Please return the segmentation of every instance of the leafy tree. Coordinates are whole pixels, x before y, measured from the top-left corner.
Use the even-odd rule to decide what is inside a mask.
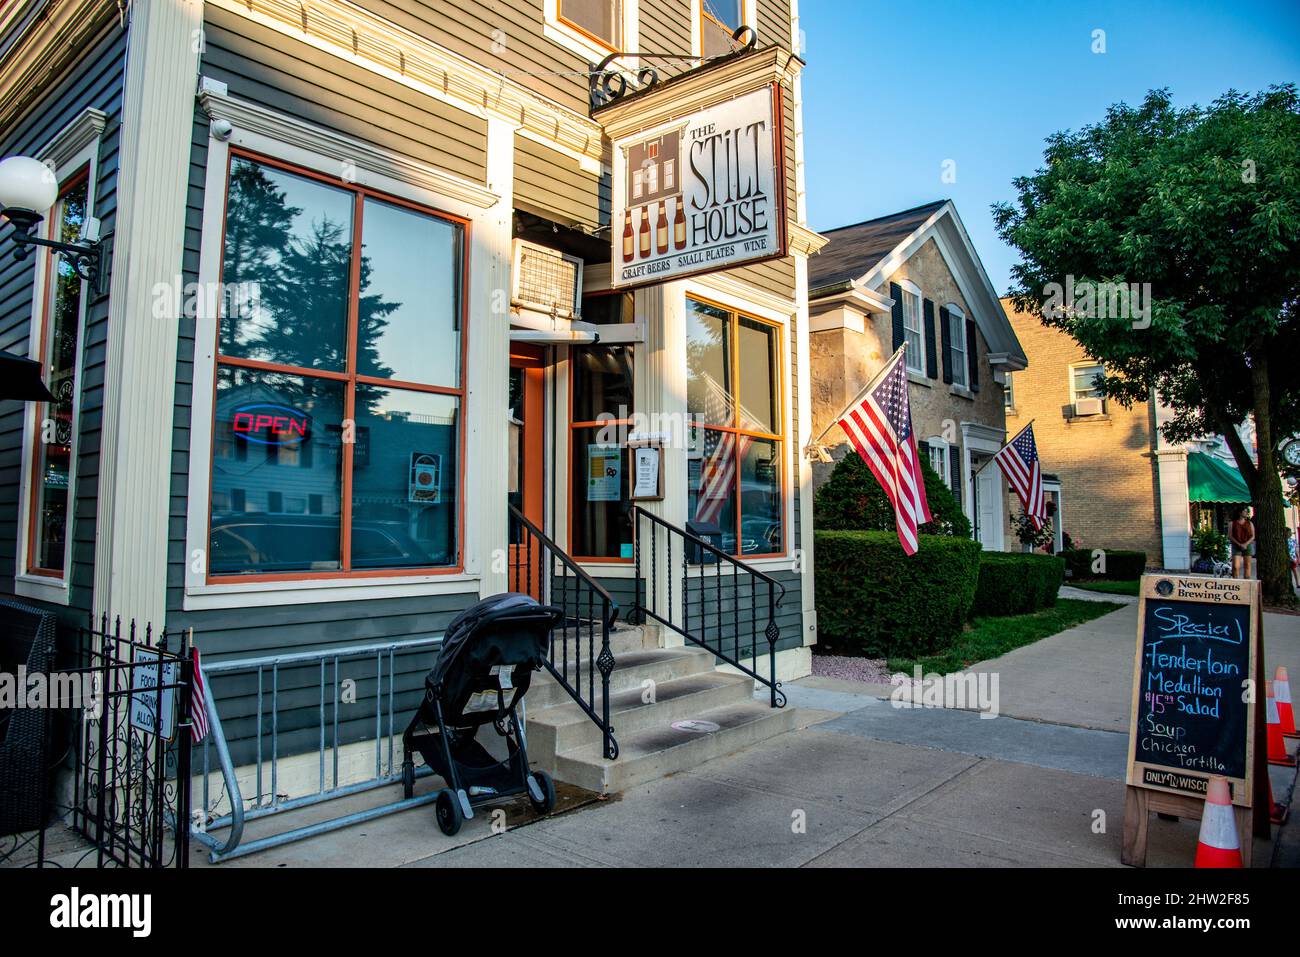
[[[1114,105],[1101,123],[1048,137],[1043,168],[1013,181],[1017,200],[993,206],[997,230],[1024,258],[1014,269],[1016,306],[1071,334],[1107,371],[1098,382],[1104,394],[1127,406],[1155,395],[1173,411],[1161,431],[1172,442],[1218,431],[1226,438],[1256,507],[1260,574],[1268,602],[1291,603],[1276,449],[1300,424],[1300,313],[1300,104],[1294,84],[1251,95],[1229,92],[1207,107],[1174,108],[1167,90],[1150,91],[1141,106]],[[1092,283],[1150,284],[1145,310],[1124,309],[1124,300],[1088,299]],[[1085,295],[1045,310],[1054,283],[1065,286],[1068,275]],[[1255,420],[1258,462],[1242,441],[1235,427],[1250,414]]]
[[[896,520],[893,508],[870,468],[857,454],[850,452],[836,464],[829,478],[817,491],[815,497],[815,524],[818,530],[845,530],[896,531]],[[924,460],[921,464],[925,482],[926,497],[933,521],[920,526],[919,533],[971,538],[970,523],[941,477]]]

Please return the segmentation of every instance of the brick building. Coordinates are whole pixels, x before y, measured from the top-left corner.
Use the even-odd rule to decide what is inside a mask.
[[[1080,547],[1144,551],[1150,566],[1187,567],[1188,529],[1187,450],[1164,442],[1157,434],[1157,408],[1154,402],[1135,403],[1130,410],[1099,395],[1093,380],[1102,369],[1073,338],[1062,331],[1044,326],[1038,317],[1017,311],[1010,300],[1004,300],[1005,311],[1030,361],[1028,367],[1011,375],[1006,393],[1006,426],[1009,438],[1032,421],[1043,470],[1050,477],[1044,487],[1057,509],[1056,547],[1061,548],[1063,531]],[[1016,541],[1009,522],[1021,509],[1014,495],[1008,491],[1008,541]],[[1170,529],[1162,529],[1162,504]]]
[[[1002,385],[1009,370],[1025,368],[1026,358],[952,202],[940,201],[824,233],[830,242],[808,263],[813,436],[819,435],[880,369],[896,348],[907,339],[912,418],[918,445],[958,499],[978,538],[990,551],[1006,548],[1004,502],[996,466],[981,470],[1001,446],[1005,436]],[[836,460],[849,452],[847,441],[837,426],[825,438]],[[814,485],[826,480],[832,465],[814,465]]]

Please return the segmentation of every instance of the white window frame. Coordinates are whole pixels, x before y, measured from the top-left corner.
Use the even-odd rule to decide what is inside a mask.
[[[961,307],[949,302],[945,307],[948,311],[950,356],[960,351],[961,359],[960,363],[954,363],[951,371],[952,385],[962,389],[969,389],[969,359],[968,344],[966,340],[966,316]],[[960,338],[960,346],[958,346],[958,334]],[[949,357],[945,357],[945,361],[949,361]],[[960,379],[957,378],[960,371]]]
[[[906,366],[909,371],[924,376],[926,368],[927,345],[924,325],[923,298],[920,287],[909,280],[904,279],[899,282],[902,295],[900,303],[903,316],[904,340],[908,342],[908,332],[915,332],[920,348],[915,350],[909,347],[905,352]],[[916,326],[915,330],[910,328],[908,322],[909,315],[907,294],[915,298],[915,312]]]
[[[592,64],[599,63],[612,52],[636,53],[639,48],[638,25],[639,21],[638,0],[621,0],[622,21],[620,25],[621,44],[622,50],[618,50],[574,27],[560,17],[560,0],[543,0],[543,35],[549,39],[583,58],[585,62]],[[621,64],[628,67],[633,64]]]
[[[234,145],[306,170],[335,171],[346,160],[355,176],[354,183],[427,207],[471,220],[472,230],[491,228],[491,211],[503,198],[481,185],[343,135],[204,87],[200,99],[211,120],[229,120],[235,129],[226,139],[209,136],[197,288],[214,290],[219,283],[230,149]],[[483,558],[479,544],[479,518],[474,508],[463,507],[463,571],[412,575],[224,583],[207,581],[204,563],[194,559],[207,553],[215,381],[217,318],[209,310],[208,296],[199,295],[195,304],[195,331],[187,493],[185,587],[181,608],[186,611],[478,592]],[[478,255],[469,247],[469,276],[464,295],[471,297],[470,323],[477,321],[472,298],[497,285],[490,256]],[[471,345],[466,377],[466,449],[472,448],[476,420],[470,406],[474,392],[469,383],[491,380],[480,350]],[[469,454],[463,464],[465,489],[478,487],[482,464]]]
[[[696,56],[703,56],[703,7],[706,0],[689,0],[691,7],[692,52]],[[752,28],[756,34],[758,29],[757,10],[757,0],[740,0],[743,25]]]
[[[1076,371],[1093,368],[1100,370],[1100,374],[1104,376],[1105,368],[1103,363],[1089,361],[1070,364],[1068,370],[1068,384],[1070,404],[1073,408],[1079,398],[1095,397],[1087,394],[1093,392],[1092,388],[1088,389],[1086,393],[1078,391],[1075,386]],[[1104,396],[1095,396],[1102,399],[1102,410],[1104,414],[1106,407],[1106,401]]]
[[[1004,382],[1003,386],[1004,392],[1004,411],[1015,411],[1013,384],[1013,372],[1007,371],[1004,375]]]
[[[948,488],[952,489],[952,482],[950,464],[950,443],[941,436],[931,436],[925,440],[927,447],[928,464],[939,474]],[[935,453],[942,451],[942,466],[936,468],[934,459]]]
[[[83,279],[77,321],[77,347],[74,362],[74,388],[68,483],[67,528],[62,576],[42,575],[30,572],[30,532],[33,515],[33,477],[36,443],[41,440],[42,424],[37,418],[37,403],[25,404],[19,493],[18,535],[13,592],[19,596],[69,606],[73,542],[75,534],[81,408],[84,386],[85,322],[91,295],[89,285]],[[92,226],[98,182],[98,150],[107,115],[96,109],[86,108],[35,155],[51,168],[59,184],[82,168],[87,167],[87,227]],[[28,357],[44,366],[46,357],[40,353],[46,327],[50,320],[46,290],[50,275],[49,265],[56,253],[38,248],[33,276],[33,290]],[[52,215],[60,208],[56,202]]]

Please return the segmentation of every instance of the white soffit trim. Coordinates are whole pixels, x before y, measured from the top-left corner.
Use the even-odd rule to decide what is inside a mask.
[[[992,352],[1008,357],[1007,364],[1015,368],[1024,368],[1021,362],[1027,363],[1021,346],[952,202],[948,200],[856,283],[877,290],[907,260],[932,238],[973,315]],[[962,255],[960,264],[954,254],[954,246]]]
[[[495,116],[519,128],[520,132],[576,157],[590,171],[591,161],[600,164],[603,148],[600,126],[589,118],[530,91],[527,87],[345,0],[315,0],[308,6],[293,0],[205,0],[210,5],[242,17],[481,117]]]
[[[357,167],[376,174],[416,185],[437,194],[459,200],[479,209],[488,209],[500,200],[496,193],[471,181],[359,140],[318,127],[244,101],[204,89],[199,95],[199,103],[211,120],[227,120],[239,131],[257,133]]]

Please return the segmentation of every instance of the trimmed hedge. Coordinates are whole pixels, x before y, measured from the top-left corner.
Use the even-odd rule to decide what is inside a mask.
[[[970,613],[971,617],[984,616],[1003,616],[1027,614],[1055,605],[1059,589],[1064,579],[1065,563],[1060,557],[1047,555],[987,552],[981,555],[976,592]]]
[[[848,653],[877,658],[931,654],[946,648],[962,631],[975,594],[981,546],[969,539],[953,536],[921,535],[917,554],[905,556],[895,531],[817,531],[815,537],[817,572],[814,585],[819,625],[819,644]]]
[[[1133,580],[1141,577],[1146,568],[1147,557],[1145,552],[1127,550],[1103,549],[1105,560],[1105,573],[1097,574],[1092,571],[1094,559],[1092,549],[1080,548],[1061,551],[1070,577],[1075,580],[1101,579],[1120,580]]]
[[[836,464],[828,480],[818,488],[815,495],[815,527],[819,530],[853,530],[896,531],[896,518],[893,508],[870,468],[855,452],[851,451]],[[972,535],[970,523],[941,477],[923,460],[921,464],[927,500],[933,521],[922,525],[919,530],[920,534],[950,535],[969,539]]]

